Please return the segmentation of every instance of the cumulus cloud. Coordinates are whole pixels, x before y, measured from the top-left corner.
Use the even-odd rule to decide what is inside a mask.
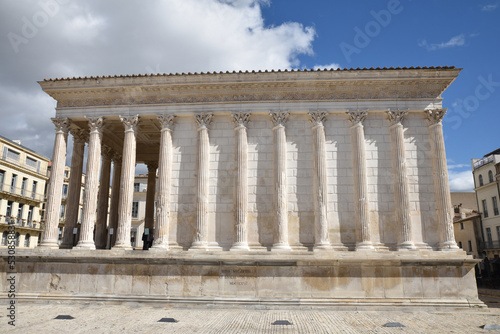
[[[417,44],[421,47],[425,47],[428,51],[433,51],[452,47],[463,46],[465,45],[465,36],[464,34],[460,34],[451,38],[451,39],[446,42],[436,43],[429,44],[425,39]]]
[[[452,192],[472,192],[474,188],[474,184],[472,172],[470,170],[462,171],[456,171],[448,167],[449,180],[450,190]]]
[[[314,28],[305,26],[298,22],[290,22],[269,26],[264,21],[261,10],[262,6],[273,6],[268,0],[170,0],[142,1],[94,0],[82,1],[60,0],[26,0],[22,1],[3,1],[0,13],[0,33],[5,38],[0,39],[0,96],[2,103],[0,129],[0,134],[12,139],[20,139],[24,145],[50,157],[52,153],[54,131],[50,119],[54,114],[55,101],[42,92],[36,81],[48,78],[98,75],[212,71],[272,69],[287,69],[300,66],[299,56],[303,54],[313,54],[312,44],[316,34]]]

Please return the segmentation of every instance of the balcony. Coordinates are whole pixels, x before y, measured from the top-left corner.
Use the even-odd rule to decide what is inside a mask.
[[[500,249],[500,240],[496,240],[498,241],[484,242],[481,243],[482,248],[486,250],[487,249]]]
[[[44,195],[42,194],[31,191],[25,188],[20,188],[11,186],[7,184],[1,184],[0,187],[0,193],[4,194],[9,195],[18,199],[22,199],[26,201],[32,202],[36,202],[41,203],[44,199]]]
[[[0,216],[0,226],[3,225],[12,225],[16,227],[29,229],[38,230],[43,230],[43,224],[40,222],[33,221],[19,218],[4,216]]]
[[[39,161],[28,159],[24,162],[20,161],[22,156],[9,154],[9,149],[2,154],[1,159],[7,162],[27,169],[40,174],[40,161]]]

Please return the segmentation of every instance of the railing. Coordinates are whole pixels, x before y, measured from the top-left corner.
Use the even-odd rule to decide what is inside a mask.
[[[500,241],[493,241],[489,242],[482,242],[481,245],[483,249],[500,249]]]
[[[42,230],[43,226],[41,222],[32,221],[30,220],[13,217],[4,216],[0,216],[0,224],[13,225],[19,227],[31,228],[36,229]]]
[[[479,168],[493,161],[494,159],[494,155],[491,155],[487,157],[482,159],[475,162],[473,166],[474,166],[474,170]]]
[[[27,199],[29,199],[41,202],[44,198],[44,195],[29,190],[25,188],[22,188],[14,187],[5,183],[0,185],[0,191],[6,193],[7,193],[21,197]]]

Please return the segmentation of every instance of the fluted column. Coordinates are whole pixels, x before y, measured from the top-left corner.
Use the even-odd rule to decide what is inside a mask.
[[[274,243],[271,250],[291,250],[288,240],[288,210],[287,199],[288,195],[287,182],[287,166],[286,162],[287,158],[287,150],[286,143],[285,124],[290,113],[278,111],[279,112],[271,112],[270,114],[274,127],[273,126],[274,148],[274,162],[275,206],[276,220],[274,239]]]
[[[109,214],[109,235],[110,233],[109,242],[110,242],[109,247],[113,247],[116,241],[116,237],[118,224],[118,213],[119,201],[120,187],[121,171],[122,161],[121,154],[117,154],[115,153],[113,157],[113,171],[112,184],[110,205]]]
[[[134,184],[136,157],[136,133],[139,120],[138,114],[134,116],[119,116],[125,128],[125,132],[123,148],[122,163],[118,212],[118,225],[117,229],[116,242],[113,248],[122,249],[132,249],[130,239],[130,235],[132,216],[133,188]]]
[[[146,163],[148,169],[147,192],[146,197],[145,220],[145,228],[149,228],[149,233],[152,234],[154,226],[154,219],[155,215],[154,210],[154,206],[156,187],[156,171],[158,167],[158,162],[154,161],[150,161]]]
[[[433,169],[433,175],[437,212],[437,217],[439,233],[439,239],[438,250],[454,250],[458,249],[454,235],[452,206],[449,186],[445,148],[442,127],[442,119],[446,113],[446,109],[426,110],[429,123],[429,130],[431,149],[431,154]]]
[[[209,156],[210,152],[208,132],[208,125],[210,125],[213,115],[212,113],[202,113],[200,114],[195,114],[195,118],[198,125],[198,148],[197,171],[197,191],[196,224],[196,228],[194,240],[190,249],[208,249],[208,209],[209,204],[208,200],[209,190]]]
[[[327,182],[326,147],[324,125],[328,113],[318,111],[316,112],[309,112],[310,120],[312,124],[313,155],[314,157],[313,166],[314,188],[315,227],[315,239],[314,250],[326,250],[331,248],[329,237],[327,214],[327,205],[328,201]]]
[[[159,115],[158,118],[162,126],[161,133],[160,150],[158,168],[158,179],[157,200],[155,234],[153,248],[156,249],[168,249],[169,245],[170,204],[171,175],[172,163],[172,133],[174,125],[174,115]]]
[[[73,231],[77,224],[78,218],[81,189],[81,185],[83,166],[83,161],[85,146],[87,135],[86,131],[82,129],[71,129],[70,132],[73,137],[73,148],[69,181],[66,211],[62,242],[60,246],[61,249],[71,249],[74,244],[74,236]]]
[[[409,249],[416,249],[412,237],[412,231],[410,209],[409,190],[407,174],[405,153],[404,134],[402,122],[408,112],[404,110],[390,110],[387,112],[390,125],[390,130],[392,146],[392,162],[394,181],[394,196],[396,220],[398,231],[398,249],[402,250]]]
[[[234,241],[230,250],[232,251],[243,250],[250,250],[248,244],[247,220],[248,206],[248,154],[247,131],[247,126],[251,113],[241,112],[232,114],[235,126],[235,132],[236,164],[235,187],[235,232]]]
[[[105,249],[107,241],[107,224],[108,214],[109,192],[110,182],[111,164],[111,160],[113,156],[113,152],[111,148],[103,144],[102,151],[102,159],[101,174],[99,186],[99,190],[97,214],[96,226],[95,241],[95,245],[97,249]]]
[[[96,222],[96,217],[97,201],[99,178],[99,172],[101,153],[102,125],[103,121],[102,117],[88,119],[90,129],[89,140],[89,146],[88,150],[84,197],[82,221],[79,241],[75,248],[80,249],[95,249],[94,236],[94,229]]]
[[[68,118],[53,118],[52,121],[56,129],[51,169],[51,173],[48,186],[45,223],[43,238],[39,247],[48,248],[58,248],[58,227],[60,210],[61,206],[62,188],[66,156],[67,142],[67,138],[70,122]]]
[[[365,111],[348,111],[349,119],[352,125],[350,129],[351,133],[351,145],[354,187],[354,195],[355,217],[357,239],[356,246],[356,250],[365,250],[374,249],[371,240],[371,236],[368,205],[367,176],[365,145],[364,129],[362,123],[368,113]]]

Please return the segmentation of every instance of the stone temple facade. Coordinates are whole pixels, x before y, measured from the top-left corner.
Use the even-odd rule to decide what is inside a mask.
[[[53,169],[48,189],[45,232],[40,247],[32,254],[19,254],[17,267],[25,298],[56,297],[251,304],[326,305],[442,305],[463,306],[479,305],[474,275],[475,260],[458,248],[454,240],[452,210],[441,121],[446,112],[442,107],[441,95],[461,71],[453,67],[403,68],[169,74],[55,79],[39,82],[43,90],[57,101]],[[70,250],[71,228],[77,220],[71,218],[71,202],[78,206],[79,192],[73,193],[70,179],[67,227],[61,249],[57,249],[57,225],[68,132],[73,136],[71,176],[80,181],[85,142],[88,146],[82,226],[77,246]],[[135,165],[141,161],[147,164],[151,181],[148,187],[145,225],[155,232],[151,251],[132,251],[130,236]],[[112,250],[104,250],[110,233]],[[112,183],[111,199],[97,194],[108,193]]]

